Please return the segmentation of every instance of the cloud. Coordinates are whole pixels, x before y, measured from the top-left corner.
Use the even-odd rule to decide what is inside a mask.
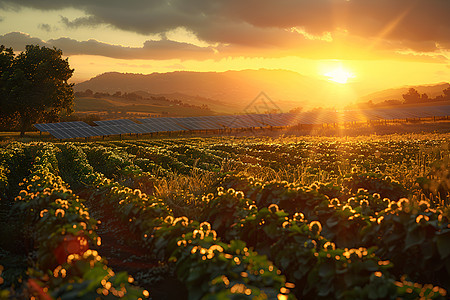
[[[10,47],[11,47],[16,51],[22,51],[24,50],[26,45],[33,44],[43,46],[50,46],[47,43],[40,39],[31,37],[30,35],[24,33],[18,32],[13,32],[0,36],[0,44],[5,46],[9,48]]]
[[[142,48],[134,47],[126,47],[118,45],[113,45],[97,41],[92,39],[87,41],[79,41],[69,38],[52,39],[47,41],[32,37],[27,34],[18,32],[14,32],[0,36],[0,43],[17,51],[23,51],[28,44],[35,44],[48,47],[55,47],[61,49],[65,55],[97,55],[122,59],[153,59],[157,60],[172,59],[176,58],[181,59],[196,59],[201,60],[211,58],[214,54],[212,47],[199,47],[191,44],[172,41],[165,39],[158,41],[146,41]]]
[[[87,17],[83,17],[77,18],[72,21],[70,21],[67,17],[61,16],[61,23],[63,23],[67,28],[71,28],[86,27],[94,27],[99,25],[103,22],[101,22],[96,18],[92,16]]]
[[[195,0],[188,1],[182,0],[158,0],[152,1],[130,0],[126,1],[120,0],[78,0],[76,5],[69,1],[51,0],[42,1],[22,0],[19,5],[16,0],[1,0],[7,5],[18,7],[32,7],[45,10],[75,7],[84,11],[88,16],[71,20],[62,17],[63,23],[72,28],[105,24],[124,30],[145,34],[161,33],[181,27],[193,32],[201,39],[213,43],[232,43],[238,45],[255,47],[291,44],[292,40],[283,32],[292,27],[302,28],[306,36],[322,36],[340,29],[346,29],[350,35],[368,39],[382,39],[395,42],[406,48],[415,47],[419,50],[435,51],[433,47],[424,47],[424,43],[437,43],[448,46],[450,39],[450,19],[448,15],[450,8],[450,1],[444,0],[349,0],[282,0],[278,1],[268,0],[211,0],[207,1]]]
[[[51,26],[50,24],[42,24],[44,23],[38,25],[39,30],[40,29],[47,32],[51,32],[52,31]]]

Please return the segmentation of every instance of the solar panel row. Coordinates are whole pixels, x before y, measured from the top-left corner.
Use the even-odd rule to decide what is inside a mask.
[[[69,122],[49,123],[42,123],[34,124],[34,125],[39,131],[46,132],[49,130],[59,129],[68,128],[88,127],[92,127],[90,125],[82,121],[75,121],[73,122]]]
[[[400,119],[439,116],[450,116],[450,105],[440,105],[442,106],[414,107],[385,108],[355,111],[315,111],[300,113],[260,114],[225,116],[211,116],[176,118],[167,117],[161,118],[149,118],[137,119],[142,125],[127,119],[100,121],[94,121],[98,126],[91,126],[86,123],[80,121],[42,124],[33,125],[41,131],[47,131],[56,138],[61,139],[124,134],[138,134],[181,131],[192,130],[215,130],[229,128],[242,128],[265,127],[269,126],[278,127],[293,126],[299,124],[308,124],[315,125],[327,123],[357,122],[373,120],[388,119]]]
[[[56,138],[61,139],[80,138],[84,138],[96,136],[118,135],[123,134],[143,134],[160,132],[175,131],[184,131],[184,128],[177,128],[174,130],[167,128],[150,124],[135,124],[133,125],[115,125],[93,126],[88,127],[68,128],[64,128],[48,130],[49,133]]]
[[[127,119],[118,119],[116,120],[108,120],[94,121],[94,123],[100,126],[109,125],[133,125],[137,124],[137,123],[131,120]]]

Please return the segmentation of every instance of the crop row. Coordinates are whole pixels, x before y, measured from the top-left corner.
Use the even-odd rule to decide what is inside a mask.
[[[419,201],[426,189],[431,192],[448,191],[445,182],[446,174],[442,167],[449,153],[440,140],[379,143],[305,143],[268,144],[257,140],[238,143],[216,140],[199,142],[187,139],[183,141],[128,141],[88,144],[63,144],[13,145],[3,150],[0,162],[0,196],[6,200],[16,193],[20,197],[13,206],[29,221],[34,235],[31,239],[42,249],[57,249],[65,238],[77,245],[96,244],[95,221],[73,218],[77,223],[61,224],[61,214],[71,216],[70,208],[88,213],[82,203],[68,187],[66,182],[75,190],[91,197],[90,202],[103,209],[109,209],[124,222],[129,230],[141,237],[141,244],[161,260],[173,264],[178,277],[187,287],[190,299],[208,299],[212,297],[238,295],[242,297],[331,298],[341,299],[436,298],[445,297],[446,291],[438,286],[449,288],[450,266],[448,210],[437,202]],[[164,200],[132,188],[136,182],[178,173],[188,175],[194,171],[198,174],[216,173],[217,183],[207,188],[211,193],[198,196],[199,214],[191,217],[176,216]],[[241,172],[253,168],[291,171],[300,163],[312,174],[318,170],[336,174],[332,183],[308,185],[252,178]],[[60,271],[68,271],[75,263],[67,258],[55,267],[50,260],[59,256],[46,257],[43,250],[37,256],[37,266],[58,271],[58,285],[48,276],[36,275],[33,281],[54,293],[67,293]],[[421,167],[425,178],[405,186],[383,174],[386,169],[386,162],[414,173]],[[49,203],[34,207],[43,192],[42,186],[48,187]],[[71,253],[82,261],[91,258],[81,258],[88,248],[77,246],[80,253]],[[47,235],[64,239],[53,243],[39,239]],[[353,167],[353,174],[342,175],[342,160],[348,168]],[[223,173],[223,159],[231,163],[231,172]],[[25,186],[24,192],[17,191],[18,186]],[[25,185],[19,183],[23,177],[27,179]],[[43,219],[42,229],[36,229]],[[376,172],[365,173],[360,169]]]
[[[382,220],[385,218],[385,214],[390,213],[394,217],[386,216],[386,221],[390,218],[395,227],[395,220],[398,216],[398,214],[407,210],[413,211],[418,209],[411,206],[405,208],[408,204],[404,199],[400,201],[392,201],[386,198],[382,199],[380,195],[369,195],[367,190],[360,190],[353,194],[354,197],[351,197],[346,205],[340,205],[339,199],[332,199],[332,201],[327,201],[330,199],[324,194],[319,192],[320,189],[333,190],[333,188],[328,186],[315,187],[302,190],[300,187],[292,186],[287,187],[282,185],[290,185],[281,183],[266,184],[257,183],[249,182],[241,183],[246,179],[238,178],[225,178],[224,185],[228,185],[237,186],[242,187],[254,200],[255,207],[269,207],[272,205],[283,207],[287,212],[284,217],[295,214],[294,212],[302,211],[306,213],[311,220],[314,220],[317,216],[321,216],[324,222],[327,226],[323,232],[327,232],[328,239],[322,236],[319,237],[324,241],[321,246],[327,243],[331,247],[325,247],[326,249],[336,247],[336,244],[331,240],[342,232],[335,233],[333,226],[341,227],[340,230],[344,232],[352,228],[358,238],[361,232],[365,232],[366,227],[370,227],[375,224],[379,225],[382,224],[389,228],[388,222]],[[206,205],[204,214],[211,214],[215,211],[217,216],[222,220],[227,220],[232,223],[222,228],[221,222],[207,217],[204,215],[199,217],[199,220],[207,220],[211,222],[213,229],[220,233],[218,235],[231,241],[235,238],[244,240],[257,249],[262,249],[264,254],[267,249],[274,247],[275,240],[282,240],[283,236],[272,239],[270,237],[263,235],[259,243],[253,239],[259,235],[253,232],[246,235],[239,235],[231,238],[226,236],[225,231],[230,233],[234,232],[231,227],[227,228],[233,224],[239,224],[239,218],[230,218],[229,214],[223,209],[222,204],[227,202],[219,196],[219,201],[215,202],[215,205],[210,206]],[[445,241],[447,237],[448,225],[448,220],[442,220],[442,214],[436,214],[436,211],[432,211],[427,205],[422,205],[420,213],[416,210],[416,214],[409,214],[407,220],[413,220],[414,224],[406,224],[405,228],[414,228],[410,231],[417,233],[420,237],[421,231],[416,228],[423,228],[423,233],[430,229],[427,222],[429,221],[429,216],[436,216],[441,219],[436,225],[434,229],[435,235],[431,239],[435,244],[440,245],[440,241]],[[318,285],[315,290],[313,287],[305,288],[305,278],[300,277],[299,281],[297,282],[299,287],[302,287],[302,293],[311,293],[325,296],[333,292],[335,297],[347,297],[351,296],[362,297],[367,296],[370,292],[372,296],[381,298],[386,296],[385,292],[390,289],[384,290],[378,295],[369,284],[366,290],[354,292],[359,294],[347,294],[352,290],[350,286],[346,285],[344,290],[334,290],[328,286],[329,289],[321,292],[317,290],[318,287],[323,288],[323,284]],[[369,261],[374,260],[376,263],[366,263],[371,267],[365,271],[373,271],[373,273],[377,275],[384,274],[379,270],[374,267],[381,264],[376,262],[382,261],[375,257],[374,249],[358,248],[347,250],[343,247],[332,250],[337,252],[332,254],[340,253],[340,255],[334,255],[333,257],[338,260],[343,262],[343,265],[349,266],[349,263],[342,260],[343,254],[345,258],[350,253],[356,253],[361,258],[365,257],[363,254],[369,255]],[[386,179],[374,178],[369,178],[369,180],[373,186],[370,188],[379,189],[383,194],[383,189],[391,192],[391,194],[386,194],[385,196],[395,197],[395,187],[400,190],[397,194],[397,200],[399,200],[402,192],[401,186]],[[426,257],[433,261],[448,259],[448,254],[443,246],[436,246],[438,250],[429,257]],[[353,189],[359,185],[356,181],[359,180],[365,182],[363,176],[356,177],[351,179],[346,185],[350,194]],[[265,224],[266,220],[260,217],[256,217],[254,218],[259,221],[255,223],[249,222],[247,227],[249,231],[257,229],[260,223]],[[283,259],[279,258],[280,264],[287,266],[295,265],[290,259],[290,257],[296,257],[294,254],[290,255],[285,253]],[[275,232],[281,228],[289,227],[290,228],[292,224],[281,226],[287,221],[283,218],[281,223],[274,227],[271,223],[271,230]],[[140,219],[135,216],[130,219],[134,225],[135,222],[140,225],[144,220],[154,219],[154,216]],[[126,216],[123,218],[128,218],[135,207],[134,206],[128,206],[127,210],[121,211],[121,215]],[[444,269],[444,271],[432,269],[434,275],[444,272],[442,278],[448,278],[448,271]],[[350,284],[354,284],[359,287],[361,286],[361,282],[355,278],[347,280]],[[234,203],[230,206],[238,210],[241,214],[246,211]],[[391,282],[391,284],[403,285],[403,283],[394,282],[391,277],[387,276],[385,279]],[[404,249],[393,249],[396,251],[390,251],[394,254],[403,253]],[[408,244],[406,250],[411,247],[419,244],[425,240],[423,240],[413,244]],[[311,258],[324,256],[330,258],[326,254],[321,255],[317,250],[317,256],[313,254]],[[315,221],[318,227],[323,228],[320,219]],[[109,194],[99,197],[101,198],[112,199],[111,195]],[[396,236],[393,241],[402,243],[401,238]],[[378,281],[378,283],[385,287],[390,285],[385,282]],[[370,276],[359,276],[362,274],[357,274],[359,279],[363,278],[370,279]],[[407,233],[409,240],[416,238],[410,233]],[[246,224],[245,218],[241,215],[242,225]],[[155,234],[150,232],[143,234],[149,236],[155,236]],[[241,234],[246,231],[239,228],[236,230]],[[296,270],[305,269],[304,266],[297,266]],[[263,214],[268,210],[263,208],[257,212],[261,211]],[[308,228],[315,228],[309,222]],[[291,248],[298,249],[298,243]],[[417,223],[419,227],[409,226]],[[335,284],[336,287],[341,286],[343,283]],[[361,224],[366,224],[367,226],[361,228]],[[345,195],[337,195],[341,198],[345,197]],[[157,253],[161,253],[162,249],[158,249]],[[392,291],[388,291],[390,295],[394,295]],[[306,272],[306,274],[313,274],[311,270],[310,272]],[[385,263],[386,266],[392,266],[391,264]],[[431,293],[431,289],[424,289]],[[180,230],[179,234],[186,234],[181,231]],[[150,225],[149,229],[156,225]],[[360,241],[356,238],[356,244]],[[313,244],[317,245],[317,240]],[[442,269],[442,264],[438,266]],[[353,274],[354,270],[349,273]],[[266,201],[270,198],[270,202]],[[436,220],[431,220],[432,222],[437,221]],[[160,228],[164,226],[156,226]],[[266,232],[263,228],[262,232]],[[388,232],[390,230],[383,229]],[[264,244],[260,244],[262,240]],[[355,244],[355,240],[351,242]],[[320,245],[318,249],[322,249]],[[339,274],[331,272],[335,275]],[[140,228],[141,232],[144,229]],[[428,266],[425,261],[425,266]],[[346,243],[341,241],[340,241],[340,243]],[[278,184],[278,188],[275,186]],[[266,193],[272,193],[269,195]],[[276,204],[272,202],[278,202]],[[382,262],[381,266],[384,266]],[[419,294],[415,294],[416,297]],[[412,294],[411,297],[415,297]],[[352,236],[350,231],[350,236]]]
[[[267,140],[251,139],[242,141],[213,139],[202,141],[180,140],[178,145],[173,142],[139,141],[125,141],[102,143],[97,143],[84,148],[97,148],[103,145],[108,151],[128,153],[130,162],[143,170],[165,178],[169,173],[188,174],[194,170],[219,172],[224,170],[245,171],[257,176],[264,176],[292,182],[311,183],[318,180],[331,180],[339,183],[344,175],[355,169],[359,172],[390,174],[409,189],[418,185],[427,197],[436,198],[449,204],[449,187],[450,175],[447,168],[450,160],[448,140],[438,138],[429,140],[418,140],[359,141],[355,140],[345,141],[303,141],[280,143],[267,143]],[[97,163],[92,161],[93,166]]]
[[[56,156],[58,149],[50,144],[35,144],[29,146],[26,150],[33,154],[34,158],[29,169],[29,174],[17,185],[22,188],[15,199],[15,203],[11,207],[10,216],[20,218],[23,231],[24,238],[32,244],[30,251],[35,258],[26,274],[27,280],[21,290],[3,291],[2,295],[12,297],[36,297],[42,299],[61,298],[65,299],[76,298],[92,299],[102,296],[110,295],[119,298],[132,299],[143,298],[149,293],[129,284],[134,280],[124,272],[115,274],[111,269],[107,267],[106,262],[91,246],[100,247],[101,241],[95,232],[97,221],[91,218],[82,201],[68,188],[66,183],[58,175],[58,166]],[[14,159],[14,155],[7,157]]]
[[[210,297],[224,297],[236,294],[263,299],[270,299],[274,298],[283,291],[285,282],[284,278],[273,264],[264,257],[247,248],[244,241],[231,241],[227,243],[223,243],[208,223],[190,220],[185,217],[174,218],[170,208],[161,200],[147,195],[138,190],[133,190],[118,183],[105,178],[99,173],[87,172],[83,174],[79,173],[79,180],[90,179],[89,184],[91,188],[91,198],[98,206],[106,206],[114,211],[122,220],[127,222],[130,230],[142,237],[142,243],[157,256],[160,260],[173,262],[179,279],[186,285],[189,293],[189,299],[210,299]],[[83,152],[78,151],[74,145],[68,145],[62,153],[73,158],[79,156],[74,160],[79,168],[85,170],[91,169]],[[67,168],[78,168],[74,164]]]

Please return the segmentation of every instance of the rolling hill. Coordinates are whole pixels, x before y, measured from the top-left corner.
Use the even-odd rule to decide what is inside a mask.
[[[113,93],[117,91],[128,92],[134,92],[139,91],[154,95],[157,94],[166,96],[170,98],[181,97],[183,102],[197,101],[207,98],[207,104],[212,110],[220,112],[232,112],[237,113],[252,110],[253,100],[263,91],[270,99],[267,104],[273,108],[277,107],[282,111],[286,111],[296,107],[310,108],[343,105],[356,100],[354,93],[349,92],[349,87],[323,80],[311,78],[292,71],[259,69],[261,70],[252,70],[217,72],[194,72],[182,71],[167,73],[154,73],[146,75],[140,74],[126,74],[114,72],[102,74],[84,82],[75,85],[75,91],[84,91],[88,89],[95,91]]]
[[[188,104],[201,106],[205,104],[216,113],[241,113],[275,109],[285,112],[298,107],[307,110],[318,107],[333,107],[337,109],[371,100],[375,103],[393,99],[402,100],[402,94],[406,93],[410,87],[414,87],[421,93],[427,93],[430,98],[442,94],[442,90],[450,86],[449,82],[431,85],[409,86],[378,91],[361,97],[364,92],[363,88],[357,83],[351,83],[343,85],[324,80],[308,77],[292,71],[259,69],[255,70],[230,71],[222,72],[197,72],[181,71],[165,73],[138,74],[111,72],[99,75],[89,80],[75,85],[75,91],[84,91],[88,89],[93,91],[113,94],[118,91],[137,94],[145,98],[158,97],[164,97],[170,100],[178,100]],[[261,107],[261,103],[255,103],[256,98],[262,91],[269,97]],[[148,102],[138,101],[131,103],[114,103],[114,105],[154,105]]]
[[[431,98],[441,95],[443,90],[450,87],[450,83],[440,83],[438,84],[426,85],[410,86],[406,86],[399,88],[395,88],[378,91],[361,97],[359,102],[366,102],[371,100],[375,103],[381,102],[387,100],[403,100],[402,95],[403,94],[407,93],[410,88],[414,88],[421,94],[425,93]]]

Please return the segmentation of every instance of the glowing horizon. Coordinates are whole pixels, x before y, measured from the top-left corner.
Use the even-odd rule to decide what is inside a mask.
[[[328,77],[328,80],[342,84],[346,84],[347,83],[349,79],[357,77],[353,74],[353,73],[349,71],[342,67],[337,67],[339,68],[334,68],[327,72],[323,74],[324,76]]]
[[[262,69],[279,69],[293,71],[310,78],[332,82],[345,87],[346,93],[358,97],[380,90],[410,85],[434,84],[447,81],[450,76],[450,20],[443,12],[450,10],[450,2],[431,0],[395,2],[371,2],[361,5],[354,1],[335,1],[327,0],[311,4],[302,1],[285,3],[266,1],[236,3],[232,1],[212,0],[210,4],[194,3],[188,9],[182,1],[142,3],[136,0],[130,0],[126,6],[122,1],[110,0],[107,11],[102,3],[84,1],[76,8],[71,4],[58,1],[19,3],[13,0],[4,0],[0,7],[0,43],[21,52],[26,44],[35,44],[62,49],[75,73],[70,82],[78,83],[107,72],[138,73],[146,74],[177,71],[222,72],[229,70]]]

